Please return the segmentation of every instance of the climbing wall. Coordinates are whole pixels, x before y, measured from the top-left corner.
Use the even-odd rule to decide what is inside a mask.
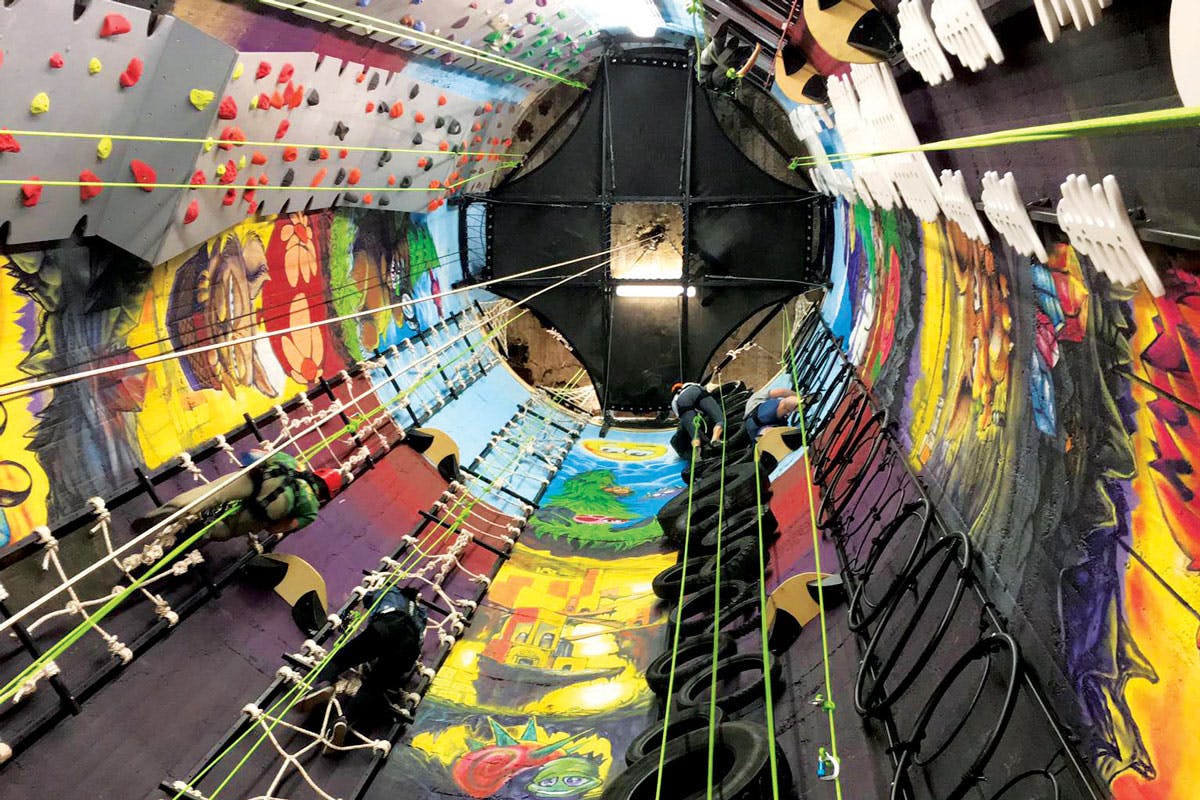
[[[596,428],[587,428],[548,489],[510,557],[496,577],[470,631],[454,649],[408,731],[366,796],[374,798],[403,796],[421,800],[450,797],[536,798],[593,796],[606,779],[623,769],[625,746],[648,724],[651,696],[642,674],[661,647],[664,631],[662,610],[650,588],[651,578],[675,560],[660,549],[661,530],[653,514],[682,488],[677,458],[666,446],[666,435],[614,430],[601,439]],[[489,766],[504,754],[508,765],[499,771]]]
[[[466,95],[438,84],[435,73],[417,68],[396,72],[311,53],[239,53],[184,22],[106,1],[92,3],[74,20],[71,2],[56,0],[46,5],[20,2],[0,9],[0,111],[10,132],[0,139],[0,179],[12,202],[0,204],[0,220],[12,244],[66,238],[87,218],[80,232],[100,237],[153,264],[165,261],[250,217],[344,205],[402,211],[435,210],[462,187],[483,188],[499,177],[519,109],[508,101],[480,98],[477,85]]]

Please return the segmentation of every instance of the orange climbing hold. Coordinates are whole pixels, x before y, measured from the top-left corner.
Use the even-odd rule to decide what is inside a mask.
[[[417,166],[423,169],[430,163],[428,159],[421,157],[417,162]]]
[[[395,186],[397,182],[395,174],[388,175],[387,184],[390,186]]]
[[[362,83],[365,81],[367,73],[364,71],[358,74],[356,78],[356,83]]]
[[[258,179],[258,185],[265,186],[269,184],[269,179],[268,175],[264,173],[264,174],[260,175]]]
[[[139,82],[143,74],[144,66],[143,61],[139,58],[135,57],[130,60],[125,70],[119,77],[119,83],[122,88],[130,88]]]
[[[266,155],[259,151],[255,151],[251,158],[251,163],[260,166],[267,164],[267,159]]]
[[[329,152],[327,148],[319,148],[319,160],[327,160],[329,157]]]
[[[449,144],[446,140],[439,143],[439,151],[445,152],[449,150]]]
[[[105,16],[103,20],[100,35],[103,39],[127,33],[132,30],[132,26],[129,20],[121,14],[113,13]]]
[[[485,112],[489,113],[493,111],[494,105],[490,102],[486,102],[483,107]]]
[[[30,177],[29,182],[20,186],[20,192],[22,205],[26,207],[33,207],[37,205],[40,200],[42,193],[44,187],[38,182],[40,177],[35,175]]]
[[[419,124],[425,122],[425,116],[422,112],[418,112],[414,114],[414,121]]]
[[[389,116],[393,119],[400,117],[403,113],[403,104],[397,101],[390,107]]]
[[[375,109],[375,102],[368,101],[365,106],[365,113],[372,113]]]
[[[446,96],[443,94],[438,96],[437,103],[438,106],[444,106],[448,103]]]
[[[368,205],[372,204],[373,200],[373,195],[370,193],[368,193],[363,196],[362,201],[363,203]]]
[[[104,187],[97,185],[80,186],[80,198],[81,202],[86,202],[102,193]],[[92,170],[86,169],[79,174],[79,181],[82,183],[99,183],[101,179]]]
[[[314,176],[310,183],[310,187],[317,187],[323,182],[328,173],[327,168],[321,168]]]
[[[272,108],[278,110],[283,108],[284,102],[281,92],[279,90],[275,90],[271,95],[270,104]]]
[[[284,148],[282,159],[285,162],[294,162],[298,157],[298,149],[292,146],[288,146]]]
[[[434,189],[440,189],[442,185],[440,181],[435,179],[429,182],[429,188]]]
[[[361,179],[361,171],[357,168],[352,168],[349,172],[347,178],[348,185],[357,185]]]
[[[198,218],[199,214],[199,204],[197,200],[193,198],[186,209],[183,218],[183,223],[186,225],[190,224]]]
[[[348,150],[343,148],[339,152],[339,158],[343,159],[347,158],[349,154]]]
[[[136,182],[143,191],[150,192],[154,190],[153,184],[157,182],[157,175],[155,170],[147,163],[137,159],[133,159],[130,163],[130,168]]]

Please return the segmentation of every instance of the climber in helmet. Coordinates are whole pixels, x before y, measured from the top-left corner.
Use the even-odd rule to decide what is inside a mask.
[[[316,519],[322,501],[326,502],[343,487],[342,473],[331,469],[312,470],[300,466],[296,459],[281,451],[268,456],[265,451],[254,450],[240,457],[246,466],[259,462],[251,469],[215,491],[213,487],[225,482],[219,478],[212,484],[204,484],[181,494],[132,523],[133,530],[140,534],[197,500],[185,513],[187,523],[212,523],[206,538],[222,541],[262,531],[274,534],[285,534],[305,527]],[[226,510],[232,511],[228,516],[219,517]]]
[[[362,683],[354,697],[333,720],[326,735],[335,746],[342,746],[350,720],[369,724],[384,710],[397,704],[390,695],[403,688],[421,654],[426,628],[427,613],[420,604],[418,591],[412,587],[398,588],[394,586],[365,594],[361,602],[369,615],[358,634],[335,651],[315,678],[310,690],[297,704],[298,711],[308,712],[327,702],[338,693],[338,682],[350,669],[361,668]]]
[[[679,429],[671,440],[672,446],[681,458],[689,459],[693,449],[709,442],[719,443],[723,436],[726,420],[720,402],[699,383],[674,383],[671,388],[673,397],[671,407],[679,422]]]

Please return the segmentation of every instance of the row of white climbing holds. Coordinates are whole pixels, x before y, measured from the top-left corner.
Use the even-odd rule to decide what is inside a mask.
[[[1089,257],[1097,269],[1120,285],[1131,286],[1142,280],[1155,297],[1164,295],[1164,288],[1133,227],[1120,189],[1114,176],[1106,176],[1101,184],[1091,185],[1086,175],[1070,175],[1061,186],[1062,197],[1057,206],[1058,223],[1078,252]]]
[[[1099,21],[1101,10],[1110,6],[1113,0],[1033,0],[1044,33],[1048,41],[1053,43],[1058,40],[1061,29],[1073,25],[1077,31],[1093,26]]]
[[[936,35],[946,51],[956,56],[965,67],[976,72],[985,68],[989,59],[998,64],[1003,62],[1004,55],[996,38],[985,18],[976,0],[933,0],[930,13]]]
[[[899,36],[906,60],[922,77],[930,85],[937,85],[953,77],[952,68],[936,35],[932,24],[924,9],[923,0],[901,0],[897,12],[899,24]]]

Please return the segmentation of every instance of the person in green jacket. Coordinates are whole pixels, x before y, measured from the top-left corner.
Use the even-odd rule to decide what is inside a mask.
[[[222,541],[263,531],[273,534],[285,534],[302,528],[316,520],[322,500],[326,502],[343,487],[342,473],[331,469],[311,470],[300,466],[296,459],[286,453],[278,452],[267,457],[250,470],[215,491],[213,486],[223,484],[223,478],[182,493],[131,524],[135,533],[141,534],[199,498],[204,498],[184,512],[188,525],[200,521],[205,524],[232,508],[232,513],[212,523],[206,536],[212,540]],[[241,456],[243,463],[249,465],[268,455],[263,451],[255,450]]]

